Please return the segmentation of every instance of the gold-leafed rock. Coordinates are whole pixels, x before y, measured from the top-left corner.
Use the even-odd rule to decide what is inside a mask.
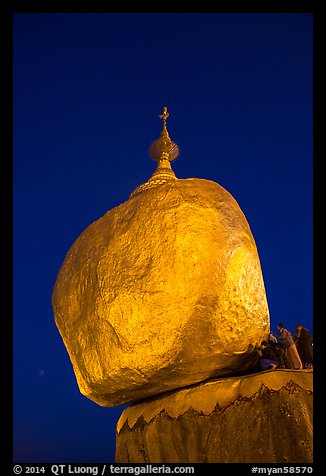
[[[260,262],[255,242],[244,214],[233,197],[222,187],[213,181],[201,179],[179,179],[167,176],[158,183],[146,185],[123,204],[109,211],[86,229],[71,247],[59,272],[53,294],[53,305],[56,323],[70,356],[81,393],[102,406],[121,405],[195,383],[214,376],[230,375],[257,366],[257,355],[253,348],[269,335],[269,314]],[[167,152],[163,150],[157,171],[167,157]]]

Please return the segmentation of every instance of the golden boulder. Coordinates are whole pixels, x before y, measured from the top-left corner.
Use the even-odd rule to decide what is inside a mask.
[[[252,350],[269,332],[269,315],[260,262],[253,237],[244,215],[231,195],[217,183],[202,179],[179,179],[147,190],[108,212],[84,231],[69,251],[59,272],[53,295],[53,303],[56,322],[70,356],[81,392],[101,405],[118,405],[198,382],[214,376],[231,374],[256,365],[256,353]]]

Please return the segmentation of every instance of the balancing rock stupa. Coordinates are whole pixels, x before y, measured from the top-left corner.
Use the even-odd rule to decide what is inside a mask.
[[[259,371],[256,346],[268,337],[270,329],[269,313],[259,256],[248,222],[238,204],[228,191],[214,181],[196,178],[178,179],[170,166],[179,154],[178,146],[170,138],[165,124],[169,115],[165,106],[162,116],[163,126],[160,137],[150,145],[149,153],[158,166],[150,179],[136,188],[127,200],[90,225],[77,239],[69,251],[58,274],[52,297],[55,320],[71,360],[80,392],[101,406],[117,406],[130,403],[122,413],[116,427],[115,463],[208,463],[215,462],[312,463],[313,370],[294,371],[285,369]]]
[[[268,306],[258,251],[248,223],[237,202],[228,191],[214,181],[196,178],[177,179],[170,164],[178,155],[178,146],[170,138],[166,125],[169,114],[165,106],[161,117],[163,124],[161,135],[150,147],[150,155],[158,164],[151,178],[132,192],[128,200],[107,212],[104,216],[93,223],[79,236],[69,251],[57,276],[52,299],[56,324],[69,354],[81,393],[101,406],[115,406],[133,402],[197,383],[210,378],[235,375],[257,366],[256,345],[268,336],[270,326]]]

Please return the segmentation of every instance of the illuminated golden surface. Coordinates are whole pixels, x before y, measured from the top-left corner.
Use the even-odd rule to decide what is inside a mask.
[[[81,393],[101,405],[114,406],[141,399],[217,376],[225,376],[256,365],[256,353],[252,352],[254,346],[269,335],[269,314],[259,257],[254,240],[245,217],[234,198],[222,187],[213,181],[201,179],[175,179],[144,191],[108,212],[86,229],[71,247],[59,272],[53,294],[53,305],[56,323],[69,354]]]

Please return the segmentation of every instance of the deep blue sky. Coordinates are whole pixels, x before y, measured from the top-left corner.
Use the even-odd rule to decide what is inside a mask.
[[[71,14],[15,14],[14,19],[13,72],[13,149],[14,355],[14,462],[114,462],[115,425],[124,407],[102,408],[80,394],[69,358],[55,324],[51,302],[51,296],[58,271],[71,245],[86,228],[109,210],[127,200],[131,191],[150,177],[156,165],[148,156],[148,147],[161,133],[161,121],[158,116],[166,104],[170,114],[167,125],[171,138],[180,146],[181,154],[172,167],[179,178],[197,177],[214,180],[230,192],[245,213],[256,242],[261,262],[270,312],[272,331],[280,321],[293,333],[299,321],[313,331],[312,261],[313,253],[312,207],[313,183],[312,103],[313,97],[313,15],[308,13],[234,13]]]

